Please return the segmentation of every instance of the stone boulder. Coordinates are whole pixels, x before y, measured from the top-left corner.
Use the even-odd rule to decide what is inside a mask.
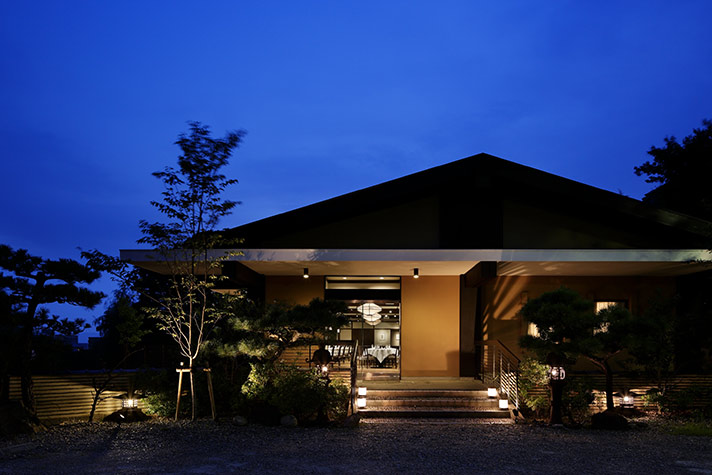
[[[593,415],[591,419],[593,429],[616,430],[627,430],[630,428],[627,418],[616,411],[605,410],[606,411]]]
[[[238,415],[239,416],[235,416],[232,421],[233,423],[234,424],[238,426],[244,426],[248,424],[248,422],[246,418]]]
[[[354,428],[359,426],[360,420],[360,416],[357,412],[345,418],[341,424],[342,427]]]
[[[136,408],[123,408],[105,417],[102,421],[109,422],[122,423],[141,422],[149,419],[149,416],[143,413],[140,409]]]
[[[281,425],[285,427],[295,427],[298,425],[298,421],[296,417],[292,415],[288,415],[281,417],[280,422]]]
[[[47,428],[41,423],[37,417],[29,413],[21,402],[17,401],[10,401],[7,403],[0,404],[0,436],[5,437],[9,437],[22,434],[31,434],[41,432]]]

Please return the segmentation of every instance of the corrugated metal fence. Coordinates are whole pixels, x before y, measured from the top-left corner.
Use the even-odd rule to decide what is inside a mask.
[[[38,417],[42,420],[88,419],[92,404],[94,382],[99,383],[106,380],[106,375],[100,372],[87,372],[70,374],[50,375],[33,375],[35,401]],[[122,400],[114,396],[124,395],[132,389],[135,371],[123,371],[116,374],[110,383],[107,390],[102,394],[102,398],[106,398],[97,405],[94,420],[100,420],[105,416],[119,410],[122,406]],[[19,400],[21,397],[19,377],[10,377],[10,398]],[[138,400],[138,407],[143,408],[142,400]]]

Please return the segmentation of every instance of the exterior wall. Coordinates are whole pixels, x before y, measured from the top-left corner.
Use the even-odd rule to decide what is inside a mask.
[[[401,377],[459,377],[459,322],[460,276],[422,276],[418,279],[406,276],[401,280]]]
[[[658,294],[670,296],[675,293],[675,281],[673,277],[505,277],[494,278],[485,284],[483,290],[483,339],[497,339],[501,341],[515,353],[521,356],[518,340],[527,330],[524,323],[518,313],[527,300],[535,298],[546,292],[565,286],[579,293],[584,297],[591,300],[624,300],[628,302],[629,308],[633,313],[643,313],[648,302]]]
[[[324,291],[325,285],[323,276],[311,276],[306,280],[301,276],[267,276],[265,280],[265,302],[281,301],[291,304],[305,305],[315,298],[324,298]]]

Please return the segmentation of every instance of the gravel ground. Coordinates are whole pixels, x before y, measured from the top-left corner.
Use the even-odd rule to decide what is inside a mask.
[[[455,473],[602,474],[712,473],[712,438],[670,435],[655,429],[614,432],[541,427],[528,425],[478,424],[465,421],[388,421],[363,423],[357,428],[288,428],[251,425],[241,427],[225,422],[199,421],[195,423],[159,421],[119,426],[111,423],[66,423],[36,436],[0,441],[0,474],[83,473],[101,474],[110,473],[376,473],[380,474],[403,473]]]

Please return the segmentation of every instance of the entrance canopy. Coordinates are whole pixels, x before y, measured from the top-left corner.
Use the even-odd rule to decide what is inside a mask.
[[[223,258],[225,263],[236,262],[262,275],[302,275],[305,267],[314,275],[362,276],[367,275],[412,275],[416,267],[420,275],[464,275],[480,262],[494,262],[497,266],[497,275],[528,276],[554,275],[567,276],[677,276],[701,271],[709,268],[709,264],[701,261],[712,261],[712,252],[703,249],[663,250],[651,250],[607,249],[603,250],[501,249],[452,250],[434,249],[420,250],[406,249],[402,250],[308,249],[272,249],[216,250],[210,252],[210,258]],[[123,250],[120,257],[146,269],[161,273],[166,271],[162,267],[160,255],[151,251],[135,250]]]

